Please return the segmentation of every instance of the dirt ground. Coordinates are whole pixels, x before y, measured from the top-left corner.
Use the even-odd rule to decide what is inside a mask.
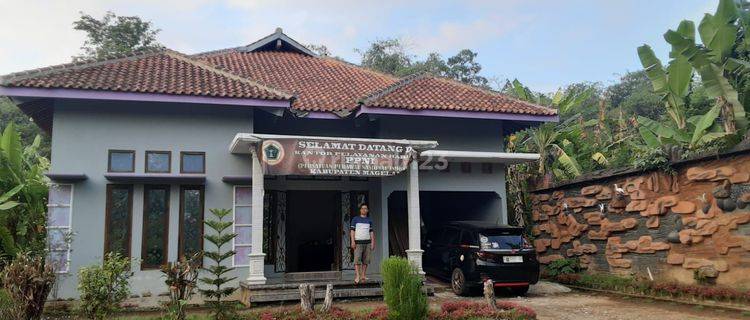
[[[595,320],[659,320],[726,319],[750,319],[750,314],[745,314],[717,309],[698,308],[682,304],[658,301],[649,299],[626,298],[579,291],[572,291],[560,285],[541,281],[537,286],[532,287],[527,297],[497,297],[500,299],[515,302],[532,308],[537,312],[539,320],[553,319],[570,320],[590,319]],[[457,299],[481,299],[480,297],[464,298],[456,297],[452,292],[444,291],[432,296],[433,303]]]

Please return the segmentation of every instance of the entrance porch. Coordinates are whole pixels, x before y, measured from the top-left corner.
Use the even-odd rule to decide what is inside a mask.
[[[438,146],[436,141],[372,139],[246,134],[240,133],[235,137],[230,147],[231,153],[249,156],[252,161],[252,176],[239,179],[251,184],[252,202],[252,239],[247,277],[240,283],[245,303],[276,300],[296,299],[299,282],[332,283],[342,292],[336,295],[365,296],[379,294],[378,271],[381,260],[391,254],[405,255],[422,274],[422,234],[426,223],[437,223],[454,218],[467,218],[469,212],[483,212],[476,218],[493,223],[507,223],[505,205],[504,164],[536,160],[538,155],[461,151],[429,150]],[[347,144],[376,144],[408,147],[407,161],[397,170],[378,176],[373,175],[267,174],[263,166],[269,166],[267,157],[272,157],[273,165],[284,166],[284,156],[303,154],[294,149],[299,145],[321,145],[332,141]],[[368,276],[371,280],[367,285],[353,286],[354,270],[349,241],[349,222],[361,203],[368,203],[374,226],[376,247],[372,263],[368,269]],[[419,168],[429,161],[446,164],[443,169]],[[301,158],[290,165],[292,171],[299,170],[298,164],[310,165],[309,159]],[[398,211],[398,226],[390,226],[389,211]],[[425,212],[420,212],[420,190],[426,202]],[[399,247],[395,250],[392,245],[394,234],[398,236]],[[304,143],[292,144],[287,140],[298,140]],[[329,164],[317,158],[315,164]],[[399,202],[396,209],[391,207],[394,201]],[[423,222],[421,215],[430,215]]]

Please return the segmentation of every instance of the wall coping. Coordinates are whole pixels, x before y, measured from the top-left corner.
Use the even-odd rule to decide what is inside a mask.
[[[529,191],[532,193],[543,193],[576,186],[589,184],[593,182],[618,178],[631,175],[648,173],[660,170],[658,169],[644,169],[629,167],[622,167],[618,168],[604,169],[584,174],[573,179],[560,182],[544,188],[534,188]],[[670,161],[670,166],[675,167],[679,167],[698,162],[713,160],[717,160],[743,154],[750,154],[750,140],[745,140],[731,148],[720,153],[705,153],[686,159],[682,159]]]

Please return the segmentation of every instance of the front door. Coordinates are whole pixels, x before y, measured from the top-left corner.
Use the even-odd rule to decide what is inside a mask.
[[[337,236],[340,229],[341,203],[341,191],[316,190],[312,191],[304,190],[291,190],[286,193],[287,206],[286,225],[286,272],[305,272],[338,270],[335,256],[339,253],[337,247]]]

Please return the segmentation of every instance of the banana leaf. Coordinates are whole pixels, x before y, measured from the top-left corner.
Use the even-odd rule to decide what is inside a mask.
[[[699,121],[695,125],[695,127],[690,144],[691,146],[695,146],[701,139],[705,134],[707,130],[714,124],[719,115],[721,111],[720,105],[715,104],[710,110],[700,117]]]
[[[709,64],[697,69],[700,75],[707,94],[711,97],[723,97],[727,103],[731,104],[737,128],[740,132],[744,132],[748,126],[748,122],[744,107],[739,101],[737,92],[723,75],[723,70],[715,64]]]

